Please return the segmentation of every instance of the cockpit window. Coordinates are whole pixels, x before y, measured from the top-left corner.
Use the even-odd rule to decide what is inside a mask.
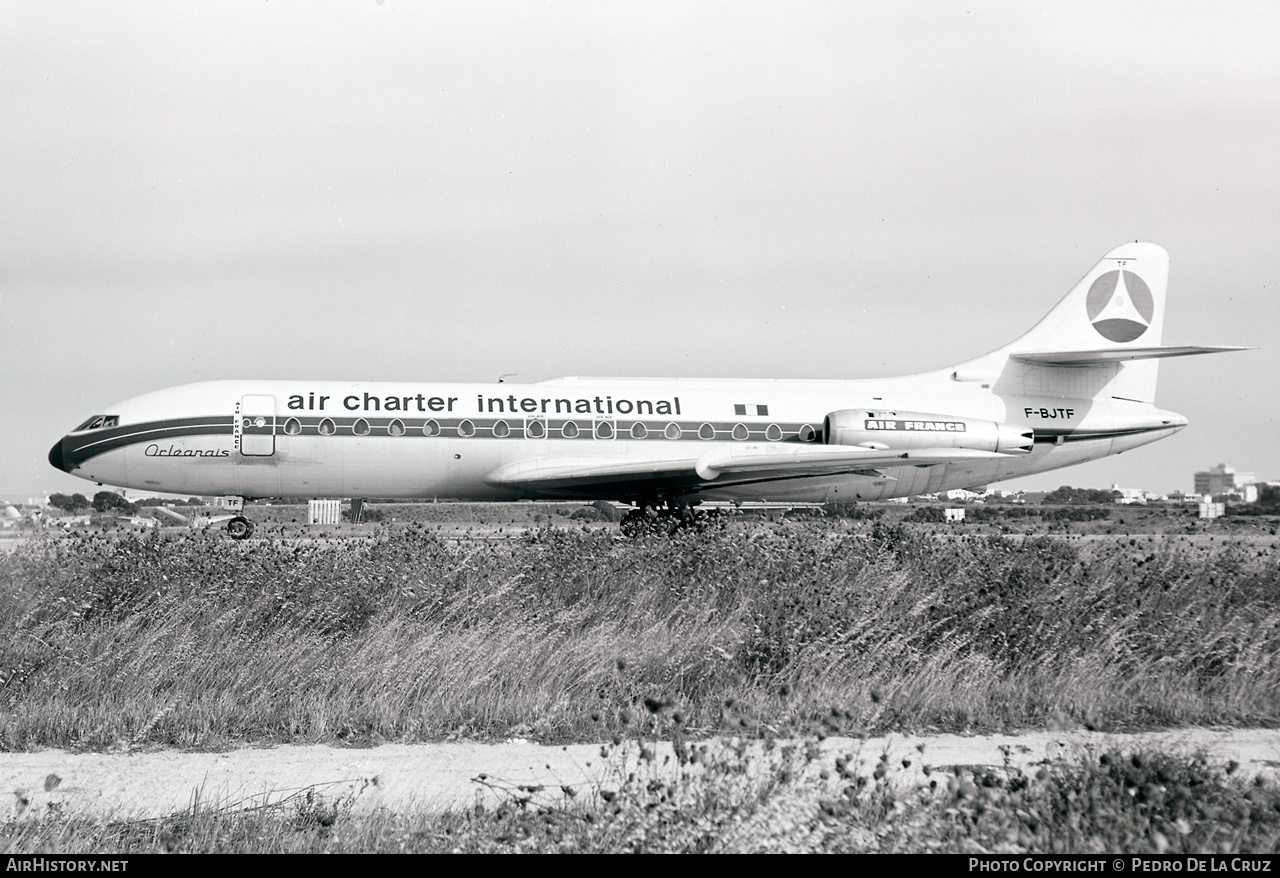
[[[118,425],[119,419],[119,415],[95,415],[71,432],[77,432],[108,427],[114,427]]]

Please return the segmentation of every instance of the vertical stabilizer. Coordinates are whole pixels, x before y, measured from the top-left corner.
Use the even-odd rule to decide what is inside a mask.
[[[1092,395],[1098,393],[1145,402],[1154,402],[1159,359],[1120,359],[1126,349],[1149,349],[1161,346],[1169,261],[1168,252],[1156,244],[1135,242],[1120,246],[1104,256],[1041,321],[1021,337],[990,356],[1008,362],[1008,368],[1025,373],[1016,377],[1006,370],[1006,378],[1019,382],[1028,390],[1046,391],[1062,386],[1064,394],[1068,386]],[[1108,352],[1113,361],[1086,363],[1083,357],[1078,365],[1058,365],[1006,360],[1021,354],[1068,353]]]
[[[1007,353],[1050,351],[1113,349],[1130,345],[1134,347],[1153,347],[1161,344],[1169,261],[1168,253],[1160,246],[1149,243],[1130,243],[1114,249],[1101,259],[1035,327],[1006,348]]]

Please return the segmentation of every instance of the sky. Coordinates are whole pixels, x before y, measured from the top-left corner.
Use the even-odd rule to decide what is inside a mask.
[[[1164,344],[1248,345],[1259,350],[1164,361],[1157,403],[1191,419],[1177,436],[1121,456],[1003,484],[1035,491],[1065,485],[1190,491],[1194,472],[1223,461],[1263,479],[1280,479],[1274,439],[1280,400],[1280,78],[1280,5],[1268,2],[612,2],[240,2],[49,2],[0,5],[0,194],[0,497],[94,488],[49,466],[46,452],[61,435],[112,403],[165,386],[218,378],[444,381],[538,381],[564,375],[823,378],[883,377],[941,368],[997,348],[1029,328],[1107,251],[1129,240],[1155,241],[1172,254]]]

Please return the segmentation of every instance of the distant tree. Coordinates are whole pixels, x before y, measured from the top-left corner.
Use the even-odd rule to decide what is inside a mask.
[[[943,508],[938,506],[921,505],[916,507],[912,512],[902,520],[912,522],[940,523],[945,521],[945,514]]]
[[[136,514],[136,507],[117,493],[106,491],[96,492],[91,505],[95,511],[103,513],[115,510],[129,514]]]
[[[1273,514],[1280,513],[1280,486],[1272,485],[1262,485],[1259,489],[1257,504],[1259,510],[1269,514]]]
[[[600,514],[601,520],[616,522],[621,519],[621,515],[613,505],[607,501],[603,500],[597,500],[592,505]]]
[[[1247,516],[1276,515],[1280,514],[1280,486],[1260,485],[1256,502],[1250,503],[1230,502],[1230,498],[1222,498],[1228,502],[1227,513],[1233,515]]]
[[[81,494],[77,493],[69,496],[61,493],[55,493],[50,496],[49,500],[49,504],[55,508],[65,512],[70,513],[80,509],[87,509],[90,505],[90,501]]]

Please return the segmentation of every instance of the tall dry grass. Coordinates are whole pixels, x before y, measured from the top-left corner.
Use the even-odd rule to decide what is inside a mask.
[[[1275,552],[1241,545],[1139,540],[1081,545],[1047,538],[953,537],[919,529],[863,524],[852,528],[811,523],[737,526],[631,541],[613,532],[547,529],[504,542],[444,543],[424,525],[381,531],[374,540],[307,542],[273,539],[234,543],[220,536],[168,535],[35,541],[0,559],[0,747],[224,746],[245,741],[361,742],[525,735],[548,741],[606,740],[624,728],[623,715],[653,697],[677,705],[691,734],[745,727],[797,732],[815,729],[835,705],[848,728],[990,730],[1068,723],[1118,730],[1207,723],[1274,724],[1280,716],[1280,579]]]

